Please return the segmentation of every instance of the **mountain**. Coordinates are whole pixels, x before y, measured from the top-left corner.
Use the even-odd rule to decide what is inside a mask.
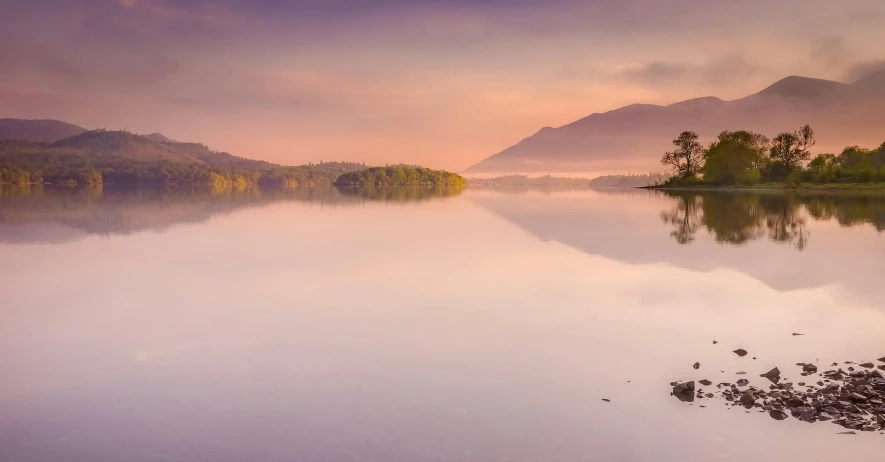
[[[163,143],[176,143],[176,141],[171,139],[160,133],[153,133],[146,135],[140,135],[152,141]]]
[[[54,142],[49,147],[53,149],[77,151],[92,157],[105,159],[112,158],[117,158],[135,161],[164,161],[186,163],[205,163],[205,161],[185,151],[177,149],[174,144],[160,143],[151,140],[145,137],[122,131],[98,131],[89,131]]]
[[[0,140],[5,140],[10,139],[52,143],[61,139],[80,134],[88,130],[81,127],[61,121],[48,119],[44,120],[8,119],[0,119]]]
[[[787,77],[754,94],[729,102],[715,97],[696,98],[669,105],[635,104],[603,113],[596,113],[558,128],[545,127],[533,135],[467,169],[466,173],[606,172],[629,170],[636,171],[660,171],[661,167],[658,161],[663,153],[673,148],[671,140],[683,130],[695,130],[707,143],[724,130],[747,129],[773,136],[808,123],[816,130],[818,142],[814,152],[838,152],[847,145],[878,146],[885,138],[885,111],[880,110],[885,100],[885,71],[879,71],[850,84],[833,81],[794,76]]]

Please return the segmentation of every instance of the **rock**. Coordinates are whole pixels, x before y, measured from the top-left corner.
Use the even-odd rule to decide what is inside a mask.
[[[697,370],[698,369],[700,368],[700,364],[701,363],[697,362],[693,364],[693,368]]]
[[[747,386],[749,383],[750,382],[746,379],[740,379],[737,381],[737,385],[741,387]]]
[[[734,374],[738,375],[746,375],[747,373],[743,371],[739,371]]]
[[[863,402],[868,400],[869,398],[868,397],[858,393],[852,393],[849,395],[851,400],[859,402]]]
[[[784,412],[780,410],[772,410],[768,413],[773,419],[778,420],[783,420],[788,418],[788,415]]]
[[[881,357],[883,358],[878,358],[878,361],[881,362],[885,362],[885,357]]]
[[[803,371],[807,373],[816,373],[818,370],[817,366],[809,363],[810,364],[804,364],[803,367]]]
[[[706,379],[701,379],[703,380],[699,380],[699,383],[705,386],[709,386],[712,385],[712,382]]]
[[[792,336],[801,336],[805,334],[799,333],[793,333]]]
[[[607,402],[611,402],[610,399],[604,398],[602,398],[602,401]]]
[[[870,369],[874,368],[876,366],[871,362],[867,362],[865,363],[859,364],[859,366]]]
[[[748,353],[747,351],[741,348],[740,347],[739,349],[732,351],[740,357],[743,357],[747,355]]]
[[[673,395],[681,401],[686,402],[693,402],[695,398],[694,392],[695,390],[695,383],[692,381],[686,383],[678,384],[673,387]]]
[[[719,343],[717,342],[719,341],[714,340],[713,343],[714,345]]]
[[[752,391],[747,391],[741,396],[740,401],[744,406],[753,406],[755,403],[756,399],[754,396]]]
[[[794,397],[789,399],[786,403],[789,407],[800,407],[804,405],[806,403],[800,398]]]
[[[776,367],[764,374],[763,374],[759,376],[764,377],[768,379],[775,384],[779,382],[781,374],[779,369]]]
[[[856,435],[857,433],[853,431],[846,431],[848,432],[843,432],[837,433],[840,435]]]

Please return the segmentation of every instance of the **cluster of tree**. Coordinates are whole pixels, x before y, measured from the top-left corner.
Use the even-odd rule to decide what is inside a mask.
[[[340,175],[334,183],[339,186],[375,187],[401,187],[424,186],[455,188],[463,188],[466,180],[460,175],[445,171],[418,167],[400,166],[389,166],[387,167],[374,167]]]
[[[706,148],[701,145],[695,132],[687,131],[680,134],[672,143],[677,147],[674,151],[666,153],[660,161],[674,170],[677,174],[666,183],[672,185],[750,185],[762,182],[785,182],[794,186],[800,182],[821,183],[864,183],[885,181],[885,143],[872,150],[853,146],[845,148],[840,154],[820,154],[812,159],[810,150],[815,144],[815,132],[808,124],[793,132],[784,132],[772,139],[750,131],[724,131]]]
[[[70,137],[51,144],[16,140],[0,140],[0,183],[15,184],[47,183],[69,185],[98,184],[102,183],[159,185],[184,184],[195,184],[219,186],[275,185],[288,186],[331,186],[341,174],[367,168],[365,164],[350,162],[324,162],[299,166],[284,166],[238,157],[227,153],[212,151],[202,144],[193,143],[155,142],[132,133],[97,130]]]
[[[649,173],[647,174],[609,175],[600,176],[592,179],[589,183],[591,187],[639,187],[660,185],[669,179],[671,175],[656,173]]]
[[[492,178],[471,178],[467,180],[467,185],[476,188],[528,188],[561,189],[586,188],[590,180],[584,178],[554,177],[550,175],[546,175],[537,177],[530,177],[522,175],[506,175]]]

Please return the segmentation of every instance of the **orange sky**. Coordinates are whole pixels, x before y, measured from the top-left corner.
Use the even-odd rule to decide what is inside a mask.
[[[637,102],[668,103],[707,94],[728,98],[748,95],[789,74],[844,80],[884,59],[880,44],[885,43],[885,4],[877,0],[788,0],[772,5],[766,1],[636,0],[613,1],[542,0],[293,0],[73,0],[61,6],[53,0],[9,0],[0,11],[0,117],[57,118],[89,128],[126,129],[140,133],[161,132],[174,139],[201,142],[238,155],[288,164],[333,160],[357,160],[372,164],[407,162],[458,171],[548,126],[559,126],[593,113]]]

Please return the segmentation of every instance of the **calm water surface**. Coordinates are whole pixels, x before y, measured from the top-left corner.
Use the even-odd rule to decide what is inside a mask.
[[[751,380],[777,364],[790,379],[799,374],[796,362],[869,360],[885,355],[885,196],[742,194],[671,195],[641,191],[504,192],[470,191],[444,198],[420,192],[250,191],[215,193],[188,191],[1,191],[0,204],[0,461],[49,461],[332,461],[784,461],[883,461],[885,435],[843,436],[835,424],[777,421],[712,402],[687,405],[669,396],[669,382],[678,379],[735,380],[735,371],[746,371]],[[742,360],[729,352],[741,346],[751,353]]]

